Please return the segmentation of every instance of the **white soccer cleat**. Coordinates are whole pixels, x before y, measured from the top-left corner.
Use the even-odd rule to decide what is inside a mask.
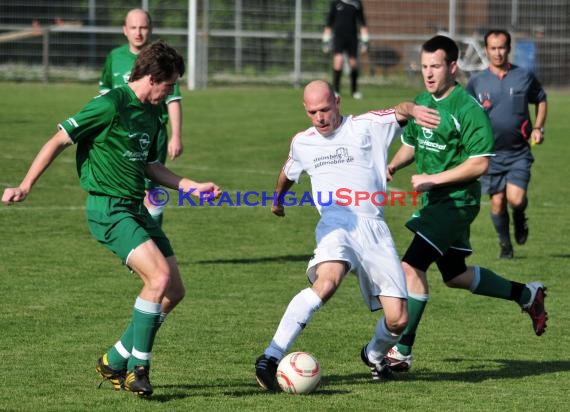
[[[407,355],[403,355],[398,351],[397,346],[393,346],[383,358],[388,362],[389,367],[392,371],[399,372],[405,372],[410,370],[412,364],[413,358],[413,354]]]

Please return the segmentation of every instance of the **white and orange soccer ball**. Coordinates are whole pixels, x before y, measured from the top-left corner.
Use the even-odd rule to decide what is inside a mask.
[[[279,364],[277,370],[277,380],[279,385],[284,392],[292,394],[306,394],[312,392],[319,385],[321,377],[321,370],[320,365],[316,358],[307,352],[292,352],[283,358]]]

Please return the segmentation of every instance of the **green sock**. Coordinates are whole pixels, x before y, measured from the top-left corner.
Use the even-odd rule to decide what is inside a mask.
[[[128,360],[131,354],[133,343],[133,322],[132,318],[128,325],[123,334],[118,342],[107,351],[108,359],[109,366],[114,369],[122,369],[126,368]]]
[[[161,312],[161,307],[160,303],[156,303],[144,300],[138,297],[135,304],[135,308],[133,314],[133,347],[131,355],[128,361],[127,370],[132,371],[137,365],[150,366],[150,359],[155,336],[160,324],[159,320]]]
[[[408,323],[397,346],[398,350],[401,354],[406,356],[411,353],[413,344],[414,343],[416,331],[418,327],[422,316],[429,299],[429,295],[414,295],[410,294],[408,297],[408,301],[407,305],[408,309]]]
[[[512,286],[510,281],[505,279],[488,269],[476,266],[474,267],[475,275],[475,282],[478,275],[480,280],[473,291],[474,294],[499,298],[504,299],[510,299]]]
[[[475,266],[474,269],[475,274],[473,287],[471,289],[474,294],[515,301],[522,305],[526,303],[530,300],[531,292],[524,284],[507,280],[490,270],[482,267]]]

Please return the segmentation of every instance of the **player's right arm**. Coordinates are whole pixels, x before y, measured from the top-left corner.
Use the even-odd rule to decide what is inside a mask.
[[[2,202],[6,205],[10,205],[14,203],[23,201],[30,192],[32,187],[53,161],[64,149],[73,144],[73,142],[67,134],[65,130],[59,130],[51,139],[46,142],[34,159],[26,175],[18,187],[6,188],[2,197]]]
[[[391,181],[396,171],[405,167],[412,163],[414,160],[415,152],[415,148],[404,143],[395,155],[387,166],[387,180]]]
[[[276,199],[275,197],[274,202],[271,208],[272,213],[280,217],[284,217],[285,215],[284,206],[282,201],[284,196],[288,190],[292,187],[295,182],[288,179],[284,171],[281,170],[276,184],[275,193]]]
[[[99,91],[102,95],[106,93],[113,88],[112,69],[112,61],[110,53],[106,59],[101,76],[99,83]]]

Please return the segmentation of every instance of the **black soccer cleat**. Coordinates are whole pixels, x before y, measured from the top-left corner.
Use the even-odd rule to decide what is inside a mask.
[[[257,358],[255,363],[256,373],[256,379],[260,387],[266,390],[275,392],[279,391],[279,386],[276,377],[278,363],[277,359],[272,357],[268,357],[264,354]]]
[[[499,258],[502,259],[511,259],[514,257],[514,253],[513,249],[512,244],[508,243],[500,243],[500,253]]]
[[[383,381],[395,379],[389,365],[387,360],[383,357],[381,361],[377,363],[373,363],[369,361],[366,351],[367,345],[364,345],[361,351],[361,358],[364,364],[369,367],[372,377],[373,381]]]
[[[153,391],[152,387],[149,380],[149,368],[141,365],[137,365],[133,371],[129,371],[126,376],[125,380],[124,389],[128,391],[132,392],[141,397],[146,397],[152,395]]]
[[[125,377],[127,372],[126,373],[126,369],[114,369],[109,366],[107,358],[106,352],[102,357],[97,360],[96,371],[104,380],[100,383],[99,387],[101,387],[101,384],[106,380],[112,383],[115,390],[120,390],[124,388]]]

